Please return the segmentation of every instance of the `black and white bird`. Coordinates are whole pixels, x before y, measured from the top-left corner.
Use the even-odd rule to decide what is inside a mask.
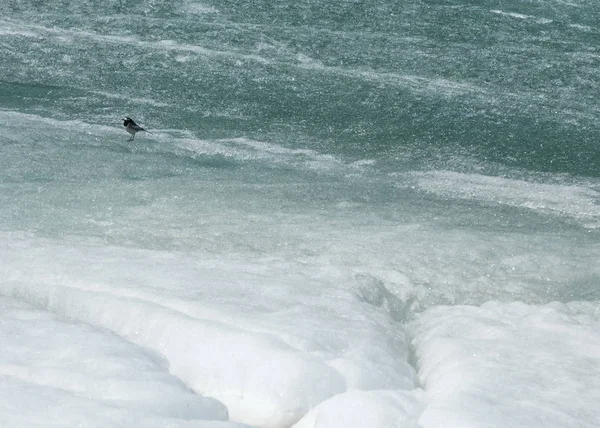
[[[128,141],[133,141],[134,138],[136,133],[140,131],[144,131],[150,133],[152,132],[146,130],[135,123],[134,120],[128,117],[126,117],[121,120],[125,121],[123,123],[125,129],[131,136]]]

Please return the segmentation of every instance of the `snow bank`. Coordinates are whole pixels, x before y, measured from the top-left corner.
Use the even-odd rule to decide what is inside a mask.
[[[0,341],[2,348],[0,355],[0,426],[5,428],[30,426],[59,427],[83,426],[88,427],[127,427],[132,426],[159,427],[213,427],[232,428],[239,425],[227,422],[210,422],[206,420],[223,421],[228,419],[226,407],[214,399],[201,397],[193,393],[181,382],[169,374],[163,359],[108,332],[64,319],[8,298],[0,297]]]
[[[418,420],[424,406],[422,402],[422,392],[418,390],[412,391],[394,391],[390,390],[366,391],[353,390],[336,396],[324,402],[311,411],[299,422],[292,428],[420,428]]]
[[[111,421],[130,421],[137,412],[147,413],[148,426],[177,418],[223,418],[223,404],[232,421],[261,427],[330,428],[368,427],[481,428],[494,425],[514,428],[595,427],[600,414],[596,404],[600,398],[600,302],[539,305],[488,303],[478,306],[433,307],[417,315],[410,327],[422,390],[415,389],[414,371],[407,363],[409,349],[400,319],[405,309],[377,277],[344,275],[342,269],[292,266],[289,261],[272,258],[261,259],[196,257],[188,254],[117,247],[93,247],[4,234],[0,240],[0,295],[10,296],[57,314],[87,323],[86,333],[74,333],[70,327],[55,327],[66,339],[51,339],[87,364],[76,364],[45,351],[42,361],[56,361],[56,367],[72,367],[73,377],[41,367],[32,360],[18,368],[16,362],[5,362],[2,394],[15,399],[0,401],[0,414],[24,416],[26,401],[52,409],[62,401],[73,425],[86,415],[102,413],[98,423],[117,427]],[[24,345],[19,352],[14,338],[1,340],[15,349],[14,357],[27,355],[41,333],[21,335]],[[90,382],[112,366],[116,355],[124,356],[123,368],[107,374],[108,387]],[[123,372],[138,379],[152,380],[148,389],[117,383]],[[167,395],[163,401],[155,404],[154,384]],[[121,346],[96,336],[101,333],[118,340]],[[189,394],[182,384],[213,401]],[[56,394],[45,391],[46,384],[60,390]],[[100,394],[107,389],[116,393],[107,397]],[[18,426],[15,420],[6,420],[6,426]],[[82,394],[96,398],[80,401]],[[111,403],[123,399],[116,409]],[[112,344],[104,351],[101,343]],[[147,371],[158,372],[155,379]]]
[[[130,342],[155,352],[168,362],[169,372],[199,394],[216,399],[226,406],[231,420],[255,426],[279,428],[291,426],[317,405],[349,389],[413,389],[416,374],[406,361],[408,352],[402,325],[390,317],[384,308],[387,297],[362,293],[340,289],[338,282],[341,278],[338,272],[332,273],[338,281],[301,274],[269,259],[263,264],[202,259],[174,253],[114,247],[84,247],[55,245],[50,241],[5,240],[0,243],[0,295],[11,296],[39,307],[113,332]],[[365,287],[360,280],[357,287]]]
[[[228,407],[231,419],[254,425],[278,427],[289,426],[309,409],[329,397],[346,389],[344,380],[338,372],[314,358],[297,352],[277,340],[261,334],[255,334],[214,322],[198,320],[163,308],[154,304],[130,298],[118,298],[107,293],[91,292],[71,287],[21,283],[9,283],[2,286],[2,291],[32,301],[53,312],[78,319],[92,325],[102,326],[118,333],[134,343],[156,350],[168,360],[172,374],[185,381],[194,390],[223,402]]]
[[[431,308],[419,316],[412,326],[420,376],[425,391],[428,405],[420,420],[422,427],[466,428],[498,426],[516,428],[532,428],[597,427],[600,418],[600,302],[554,303],[543,306],[532,306],[519,303],[506,304],[491,302],[478,307],[464,306]]]

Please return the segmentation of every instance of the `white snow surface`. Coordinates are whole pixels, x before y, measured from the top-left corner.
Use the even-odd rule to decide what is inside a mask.
[[[427,405],[419,420],[423,428],[445,427],[468,428],[501,426],[514,428],[597,427],[600,420],[600,350],[600,302],[553,303],[540,306],[533,306],[517,303],[488,302],[480,307],[470,306],[442,306],[429,309],[414,322],[414,343],[418,357],[419,373],[425,393]]]
[[[408,345],[401,324],[356,294],[329,286],[324,280],[330,273],[314,278],[285,273],[284,266],[261,273],[261,268],[244,264],[240,261],[225,267],[222,260],[201,260],[167,252],[105,247],[79,247],[58,245],[49,240],[45,242],[5,239],[1,244],[0,294],[18,299],[39,308],[112,333],[126,342],[133,353],[143,349],[164,359],[169,372],[197,394],[214,399],[212,406],[222,412],[225,407],[231,420],[260,427],[289,427],[318,404],[349,389],[391,389],[410,390],[414,388],[415,372],[407,362]],[[215,411],[200,415],[207,419],[215,417]],[[62,341],[66,352],[70,352],[69,341]],[[154,397],[162,405],[163,398],[159,395]],[[126,353],[115,348],[117,354]]]
[[[375,428],[417,428],[421,425],[417,422],[424,407],[422,390],[409,391],[389,390],[363,391],[352,390],[336,396],[324,402],[308,413],[294,428],[327,428],[331,427],[358,428],[368,427]]]
[[[161,356],[125,341],[110,332],[55,315],[10,298],[0,297],[0,341],[2,348],[0,355],[0,427],[64,427],[68,426],[103,427],[208,427],[234,428],[242,425],[222,421],[228,420],[227,409],[216,400],[196,395],[179,380],[168,373],[168,364]]]
[[[0,308],[0,425],[4,427],[140,426],[231,427],[241,424],[257,427],[334,428],[369,427],[473,428],[494,426],[527,427],[596,427],[600,416],[600,301],[536,304],[490,302],[477,306],[432,306],[406,323],[393,316],[394,301],[387,291],[364,278],[348,277],[337,270],[307,268],[306,275],[276,259],[250,264],[242,258],[228,261],[164,251],[60,243],[4,233],[0,246]]]

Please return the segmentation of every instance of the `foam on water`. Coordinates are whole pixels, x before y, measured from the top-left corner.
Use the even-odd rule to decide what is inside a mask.
[[[508,17],[527,20],[528,19],[535,21],[536,23],[543,24],[549,24],[553,22],[553,20],[552,19],[542,18],[537,17],[518,13],[511,12],[507,12],[500,10],[490,10],[490,12],[496,14]]]
[[[30,37],[53,37],[59,42],[63,43],[68,41],[72,44],[93,43],[124,45],[134,46],[136,49],[140,49],[181,52],[189,52],[197,54],[201,56],[234,58],[259,62],[260,63],[269,63],[269,60],[258,55],[245,53],[233,50],[225,51],[207,48],[196,44],[181,43],[175,40],[165,39],[154,41],[146,40],[140,37],[133,35],[108,35],[90,31],[77,30],[51,27],[38,24],[15,22],[8,20],[2,20],[1,23],[9,28],[10,34],[23,35]]]
[[[199,15],[210,14],[216,14],[220,12],[215,6],[209,5],[204,2],[189,1],[185,1],[181,7],[181,10],[187,13],[195,14]]]
[[[167,107],[171,106],[170,104],[158,101],[154,99],[146,98],[138,98],[126,96],[122,94],[118,94],[102,91],[91,91],[91,93],[99,95],[103,97],[111,98],[134,103],[140,105],[146,104],[150,105],[154,107]]]
[[[473,174],[465,174],[449,171],[432,171],[434,172],[413,173],[409,174],[419,188],[445,197],[501,204],[528,209],[546,214],[555,215],[576,220],[585,227],[594,228],[600,227],[600,192],[593,182],[581,182],[573,184],[559,184],[539,183],[500,177],[496,177]]]
[[[313,150],[305,149],[292,149],[265,142],[252,140],[247,138],[236,138],[227,140],[205,141],[194,139],[183,139],[176,142],[177,146],[200,154],[221,155],[241,160],[261,161],[268,162],[270,166],[276,165],[297,167],[301,169],[306,169],[325,171],[338,171],[344,167],[343,163],[331,155],[321,154]]]

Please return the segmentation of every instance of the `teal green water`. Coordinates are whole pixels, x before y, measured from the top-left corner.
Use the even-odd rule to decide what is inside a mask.
[[[254,1],[40,1],[8,0],[0,3],[0,229],[5,233],[25,233],[59,240],[184,251],[207,251],[227,257],[237,252],[298,260],[318,254],[367,270],[380,265],[413,275],[416,283],[448,302],[471,301],[473,286],[482,294],[474,300],[512,297],[535,301],[593,297],[598,278],[600,199],[599,87],[600,75],[600,5],[595,2],[341,1],[280,2]],[[140,134],[129,144],[120,119],[127,114],[155,134]],[[383,239],[385,245],[363,242],[364,235]],[[351,245],[340,238],[355,233]]]
[[[27,111],[42,111],[49,116],[117,126],[119,112],[142,118],[151,126],[189,130],[206,138],[248,137],[298,147],[307,147],[352,158],[375,157],[408,166],[457,152],[478,160],[529,170],[599,177],[598,80],[599,6],[592,2],[567,3],[477,2],[277,2],[246,1],[222,2],[133,1],[129,2],[57,1],[43,2],[9,1],[0,6],[3,27],[9,30],[2,38],[3,62],[0,91],[4,107]],[[93,91],[122,95],[119,101]],[[155,100],[159,105],[146,104],[138,99]],[[35,36],[18,34],[29,31]]]

